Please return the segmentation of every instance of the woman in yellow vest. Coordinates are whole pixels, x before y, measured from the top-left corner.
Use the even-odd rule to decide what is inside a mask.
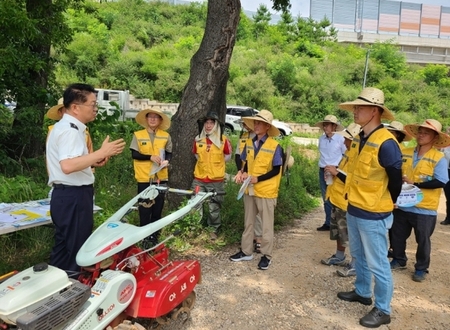
[[[412,279],[417,282],[425,280],[430,263],[431,245],[431,236],[435,228],[437,217],[437,210],[442,189],[448,181],[447,161],[443,153],[435,149],[450,146],[450,137],[442,132],[442,125],[438,120],[428,119],[420,125],[405,125],[406,131],[417,140],[417,147],[403,149],[403,163],[402,167],[403,181],[408,184],[413,184],[422,190],[423,200],[413,207],[400,207],[394,211],[394,222],[392,228],[392,254],[391,269],[402,269],[406,268],[407,257],[405,252],[406,248],[406,242],[413,228],[417,244],[415,271]]]
[[[342,135],[345,139],[344,143],[347,149],[338,166],[328,165],[325,168],[325,173],[330,173],[333,177],[333,183],[326,188],[326,198],[331,204],[330,239],[336,241],[336,251],[331,257],[321,260],[321,263],[327,265],[343,265],[345,262],[345,250],[349,243],[346,217],[347,205],[347,201],[344,195],[345,185],[347,174],[349,161],[348,152],[353,138],[359,134],[361,126],[355,123],[352,123],[345,129],[334,134]],[[343,270],[337,270],[337,274],[342,277],[355,276],[356,274],[354,257]]]
[[[213,111],[209,111],[206,116],[198,121],[200,132],[195,138],[192,151],[197,160],[194,171],[194,178],[191,188],[206,192],[211,191],[224,192],[225,168],[225,162],[231,160],[232,150],[231,143],[222,133],[223,124],[220,121],[217,113]],[[220,211],[223,200],[223,196],[218,195],[208,202],[209,212],[207,223],[210,230],[210,240],[216,240],[218,231],[221,224]]]
[[[245,164],[237,173],[235,179],[236,183],[242,183],[249,177],[250,183],[244,195],[244,200],[245,220],[241,243],[241,250],[230,257],[230,260],[235,262],[242,261],[248,261],[253,259],[253,249],[254,225],[257,213],[261,217],[262,223],[262,229],[261,252],[263,255],[258,264],[258,268],[266,271],[271,263],[273,244],[274,211],[276,206],[279,188],[282,172],[282,150],[278,142],[273,137],[279,136],[279,131],[276,127],[272,125],[273,117],[272,113],[267,110],[261,110],[256,116],[243,118],[244,122],[253,130],[256,136],[252,139],[247,139],[245,147],[241,155],[241,159]]]
[[[172,143],[170,135],[165,131],[170,128],[171,122],[169,117],[160,110],[152,109],[147,109],[140,111],[134,120],[145,129],[134,132],[130,147],[132,154],[135,176],[138,186],[138,193],[142,192],[152,183],[163,185],[167,184],[168,180],[168,170],[167,166],[172,154]],[[161,191],[154,201],[154,204],[149,207],[146,205],[139,205],[140,227],[161,219],[165,196]],[[156,232],[147,239],[148,243],[156,245],[158,241],[159,232]]]

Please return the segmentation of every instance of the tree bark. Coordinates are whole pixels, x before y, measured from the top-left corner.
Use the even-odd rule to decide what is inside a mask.
[[[169,171],[169,180],[171,187],[186,189],[190,188],[193,178],[193,171],[195,164],[195,158],[192,152],[192,148],[195,136],[200,132],[196,121],[205,116],[208,111],[215,110],[224,124],[226,109],[226,90],[229,74],[229,67],[236,36],[237,27],[239,22],[241,6],[240,0],[228,0],[222,1],[208,0],[207,20],[204,35],[200,47],[191,59],[190,70],[190,77],[184,89],[179,107],[172,119],[172,123],[170,131],[173,142],[173,154]],[[174,198],[170,201],[172,206],[178,206],[182,198]]]

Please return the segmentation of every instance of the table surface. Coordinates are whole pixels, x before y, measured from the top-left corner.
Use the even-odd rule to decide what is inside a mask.
[[[50,213],[50,199],[43,199],[41,200],[29,201],[21,203],[0,203],[0,235],[20,230],[34,227],[48,224],[52,224]],[[102,209],[94,204],[94,213]]]

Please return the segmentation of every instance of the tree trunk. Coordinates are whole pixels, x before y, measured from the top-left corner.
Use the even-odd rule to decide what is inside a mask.
[[[207,20],[204,35],[199,49],[191,59],[190,79],[184,89],[179,107],[172,119],[172,123],[170,131],[173,142],[173,153],[169,178],[171,187],[183,189],[188,189],[193,179],[193,171],[195,164],[195,158],[192,152],[192,148],[195,136],[200,132],[196,121],[205,116],[208,111],[215,110],[223,122],[225,121],[226,107],[226,90],[229,74],[228,70],[235,42],[237,27],[239,22],[241,6],[240,0],[228,0],[222,1],[208,0]],[[181,202],[181,198],[171,199],[171,206],[177,206]]]

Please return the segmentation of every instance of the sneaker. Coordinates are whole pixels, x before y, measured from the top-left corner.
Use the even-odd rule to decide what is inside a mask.
[[[336,271],[339,276],[344,277],[356,276],[356,271],[354,267],[350,264],[348,264],[348,265],[341,269],[339,269]]]
[[[239,261],[249,261],[253,259],[253,255],[247,255],[242,252],[242,250],[239,251],[239,252],[231,256],[229,259],[232,261],[238,262]]]
[[[345,261],[346,256],[344,255],[345,256],[341,259],[335,256],[337,255],[332,255],[332,256],[326,259],[322,259],[321,262],[322,264],[331,266],[332,265],[342,265],[346,262]]]
[[[446,218],[445,220],[440,222],[441,225],[450,225],[450,220]]]
[[[415,270],[415,272],[412,278],[414,282],[421,282],[425,280],[428,272],[427,271],[419,270]]]
[[[402,265],[399,260],[394,259],[390,262],[390,266],[391,270],[397,270],[406,269],[406,264],[404,264]]]
[[[271,264],[271,260],[266,257],[266,255],[263,255],[261,258],[259,263],[258,264],[258,268],[262,270],[266,270],[268,269],[270,264]]]
[[[393,258],[393,249],[391,248],[388,249],[387,257],[389,258]]]

